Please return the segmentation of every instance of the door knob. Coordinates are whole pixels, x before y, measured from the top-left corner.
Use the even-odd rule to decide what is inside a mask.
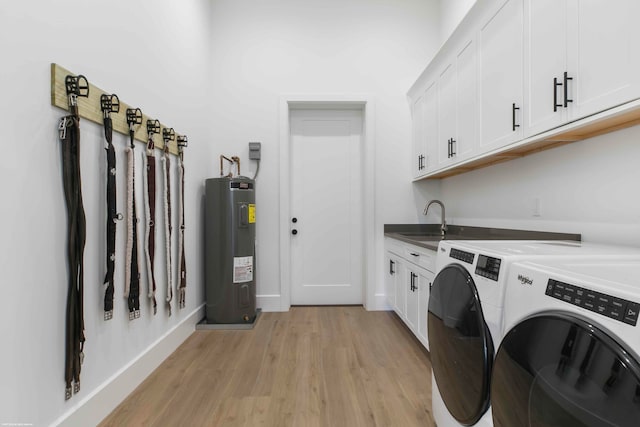
[[[290,232],[294,235],[297,235],[298,232],[297,229],[294,229]]]

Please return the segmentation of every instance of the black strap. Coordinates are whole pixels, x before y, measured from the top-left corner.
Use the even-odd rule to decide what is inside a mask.
[[[115,258],[116,260],[116,221],[121,220],[121,215],[117,213],[116,174],[116,159],[115,150],[112,142],[113,128],[110,113],[119,111],[119,102],[118,98],[115,94],[111,95],[102,94],[101,97],[101,108],[103,112],[103,120],[106,143],[105,147],[107,163],[106,178],[107,185],[106,190],[107,213],[106,226],[106,241],[107,245],[106,256],[106,272],[104,282],[107,286],[105,290],[104,303],[104,320],[110,320],[113,316],[114,284]]]
[[[140,276],[138,256],[137,215],[135,192],[135,157],[133,154],[131,158],[133,162],[131,182],[133,194],[133,207],[132,218],[130,218],[130,227],[132,227],[133,243],[131,250],[131,271],[128,296],[129,320],[140,318],[140,302],[139,298],[140,294],[139,290]],[[142,120],[142,114],[140,109],[127,109],[127,121],[129,125],[130,147],[133,153],[135,148],[134,139],[135,141],[135,125],[140,124]]]
[[[59,137],[61,142],[62,156],[63,184],[67,214],[67,246],[68,286],[66,310],[65,341],[65,399],[71,398],[72,392],[77,393],[80,389],[80,373],[84,355],[83,351],[85,339],[84,332],[83,300],[84,276],[83,260],[86,237],[86,221],[82,197],[80,162],[80,118],[78,112],[78,97],[88,97],[89,91],[89,85],[87,79],[81,75],[76,76],[68,75],[64,78],[70,114],[62,118],[59,125]]]
[[[179,225],[180,241],[181,242],[180,246],[179,265],[178,264],[179,272],[179,282],[178,286],[179,300],[179,307],[184,308],[186,304],[186,265],[184,239],[185,228],[184,207],[184,164],[181,157],[179,162],[179,166],[181,171],[180,188],[180,215],[181,221]]]
[[[65,399],[69,399],[72,394],[72,383],[74,394],[80,390],[80,374],[83,357],[83,349],[85,340],[84,331],[83,306],[83,290],[84,278],[83,259],[86,236],[86,221],[82,198],[80,162],[80,149],[79,116],[75,114],[62,118],[59,126],[62,154],[63,183],[67,213],[67,231],[68,288],[66,310],[65,353]],[[71,110],[77,113],[77,109]]]

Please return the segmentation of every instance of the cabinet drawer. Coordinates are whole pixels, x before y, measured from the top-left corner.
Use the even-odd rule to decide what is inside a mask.
[[[429,271],[434,272],[435,270],[436,253],[434,251],[430,251],[426,249],[411,245],[406,245],[404,249],[403,257],[407,260]]]
[[[403,247],[406,245],[396,239],[390,238],[385,238],[384,243],[385,250],[389,252],[393,253],[401,257],[405,256]]]

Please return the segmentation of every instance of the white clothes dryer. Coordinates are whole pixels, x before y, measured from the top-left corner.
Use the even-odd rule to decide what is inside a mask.
[[[540,260],[513,264],[509,274],[505,302],[504,320],[505,332],[494,362],[491,390],[492,416],[496,427],[527,426],[619,426],[624,427],[639,426],[640,420],[640,333],[638,322],[640,307],[640,259],[632,259],[602,260],[568,260],[564,259]]]
[[[477,426],[486,427],[493,426],[490,401],[490,387],[495,353],[503,334],[503,314],[505,290],[508,284],[507,275],[511,264],[518,261],[564,257],[581,257],[640,256],[640,250],[615,246],[563,241],[443,241],[439,244],[436,266],[437,274],[431,286],[427,322],[433,375],[432,386],[433,418],[439,427]]]

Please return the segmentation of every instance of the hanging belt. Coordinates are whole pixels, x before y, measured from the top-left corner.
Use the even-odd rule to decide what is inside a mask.
[[[84,331],[83,306],[83,258],[86,235],[86,221],[82,198],[80,160],[80,133],[77,100],[78,96],[88,97],[89,86],[85,76],[79,76],[66,76],[65,81],[66,91],[69,101],[70,115],[61,118],[59,125],[59,137],[61,142],[62,154],[63,185],[67,212],[67,225],[68,235],[67,242],[68,286],[66,309],[65,348],[65,399],[71,399],[73,382],[73,393],[80,391],[80,373],[84,355],[83,350],[85,340]]]
[[[178,170],[179,174],[179,186],[180,195],[178,199],[179,231],[178,247],[179,261],[178,266],[179,270],[178,281],[178,292],[179,308],[185,308],[186,286],[186,266],[184,242],[185,223],[184,216],[184,155],[183,150],[188,144],[187,136],[178,136],[177,141],[179,156],[179,166]]]
[[[125,289],[124,296],[128,299],[129,316],[129,320],[133,320],[140,317],[139,288],[140,275],[138,257],[137,216],[135,198],[135,163],[134,148],[135,127],[142,123],[142,111],[137,107],[136,109],[127,109],[126,114],[129,127],[130,145],[126,150],[128,159],[127,190],[127,220],[128,224],[127,233],[127,251],[125,273]]]
[[[170,180],[170,170],[169,147],[169,143],[175,139],[175,133],[173,128],[162,128],[164,145],[163,156],[161,160],[164,164],[163,172],[164,190],[164,203],[165,237],[166,266],[167,274],[167,287],[166,304],[169,316],[171,316],[171,302],[173,297],[172,284],[171,251],[171,234],[172,230],[171,221],[171,203]]]
[[[143,153],[143,160],[146,166],[145,195],[145,207],[147,222],[145,237],[147,243],[145,252],[146,256],[147,274],[149,285],[148,296],[152,303],[154,316],[157,312],[157,302],[155,297],[156,289],[156,283],[154,271],[155,243],[155,211],[156,199],[155,160],[154,151],[155,147],[153,139],[153,135],[160,132],[160,122],[157,120],[147,120],[147,129],[148,139],[146,153],[146,157]]]
[[[105,146],[107,162],[106,181],[107,218],[106,231],[107,232],[106,239],[107,244],[106,259],[106,272],[104,282],[107,286],[105,290],[104,305],[104,320],[110,320],[113,316],[114,280],[116,241],[116,222],[122,219],[122,215],[117,213],[116,190],[116,160],[115,151],[112,141],[112,135],[113,131],[111,113],[118,113],[120,105],[118,97],[114,94],[110,95],[104,94],[100,98],[103,115],[104,130],[106,142]]]

